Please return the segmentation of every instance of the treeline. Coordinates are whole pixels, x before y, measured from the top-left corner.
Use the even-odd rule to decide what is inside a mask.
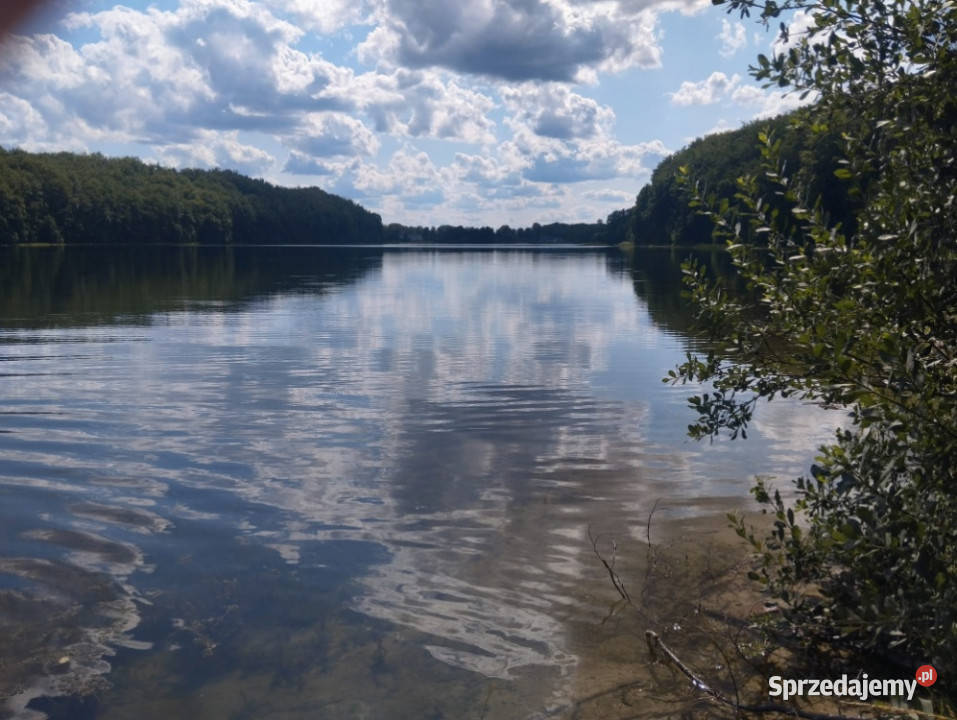
[[[384,233],[384,242],[391,243],[456,244],[458,243],[473,244],[525,243],[532,244],[591,244],[608,242],[603,222],[574,224],[554,223],[543,225],[535,222],[531,227],[516,229],[504,225],[495,230],[490,227],[470,227],[443,225],[436,227],[411,227],[398,224],[391,224],[386,227]]]
[[[851,231],[856,205],[848,184],[835,177],[840,150],[839,133],[798,131],[791,127],[794,114],[755,122],[734,131],[706,136],[660,162],[633,207],[612,212],[605,222],[534,224],[528,228],[488,227],[382,225],[381,218],[351,201],[314,188],[282,188],[226,170],[172,170],[131,158],[110,159],[101,155],[37,154],[0,148],[0,243],[156,244],[363,243],[484,244],[507,243],[550,244],[559,243],[665,245],[685,246],[712,243],[712,222],[688,208],[689,190],[678,183],[678,168],[685,167],[706,192],[733,202],[738,176],[761,174],[758,132],[768,130],[781,141],[786,170],[810,179],[811,197],[821,195],[824,211]]]
[[[758,136],[760,132],[767,132],[781,142],[781,155],[785,175],[799,175],[807,184],[810,198],[821,197],[822,206],[832,222],[840,222],[851,231],[859,201],[850,185],[835,176],[841,155],[840,133],[834,129],[817,128],[813,131],[793,129],[792,124],[797,114],[791,113],[768,120],[755,121],[736,130],[712,135],[694,141],[687,147],[663,160],[653,172],[651,182],[640,190],[633,208],[612,213],[606,223],[606,232],[613,243],[625,240],[642,245],[684,245],[711,244],[714,226],[712,220],[689,209],[690,192],[678,180],[679,168],[687,167],[691,178],[699,184],[703,194],[713,194],[719,201],[725,199],[733,205],[739,177],[749,175],[763,177]]]
[[[229,171],[175,170],[144,163],[134,158],[109,159],[99,154],[81,155],[68,153],[36,154],[0,148],[0,243],[110,243],[133,244],[168,243],[224,244],[230,243],[381,243],[382,219],[353,202],[315,188],[282,188]]]

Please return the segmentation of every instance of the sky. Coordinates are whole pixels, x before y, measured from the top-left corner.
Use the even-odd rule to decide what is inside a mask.
[[[659,161],[698,137],[796,107],[799,98],[759,87],[747,73],[756,55],[772,51],[775,33],[699,0],[139,0],[52,0],[45,11],[31,18],[0,45],[0,147],[41,151],[100,152],[175,167],[228,168],[284,186],[315,186],[352,199],[391,222],[418,225],[527,226],[534,222],[593,222],[631,204]]]

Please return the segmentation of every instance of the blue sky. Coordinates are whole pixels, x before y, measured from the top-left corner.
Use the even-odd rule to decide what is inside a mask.
[[[795,107],[798,98],[761,89],[746,72],[757,52],[769,53],[774,35],[700,0],[131,0],[53,0],[46,10],[21,28],[0,47],[0,146],[130,155],[174,167],[227,167],[286,186],[316,185],[350,198],[381,214],[386,223],[490,225],[593,221],[630,204],[661,158],[700,136]]]

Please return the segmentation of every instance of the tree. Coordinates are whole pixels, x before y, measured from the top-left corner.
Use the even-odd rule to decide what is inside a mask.
[[[822,197],[822,207],[832,218],[848,225],[853,223],[854,202],[848,195],[848,186],[833,175],[841,150],[840,134],[833,128],[828,133],[814,133],[795,126],[793,112],[770,119],[754,121],[736,130],[713,134],[695,140],[686,147],[664,159],[655,169],[649,183],[641,189],[627,219],[627,230],[639,244],[659,244],[688,246],[712,243],[712,225],[707,218],[688,213],[688,188],[678,181],[676,170],[685,165],[698,181],[720,200],[726,198],[731,201],[737,192],[736,177],[760,172],[762,163],[760,148],[755,143],[756,135],[762,128],[771,132],[781,141],[780,156],[792,173],[798,173],[809,181],[809,191]],[[623,228],[618,234],[623,241],[625,233]]]
[[[799,129],[818,134],[840,130],[843,148],[835,178],[845,184],[855,204],[853,223],[834,223],[809,191],[809,178],[792,176],[782,164],[780,139],[772,133],[759,134],[764,172],[738,179],[737,203],[718,202],[699,190],[694,203],[713,219],[750,291],[749,302],[732,298],[700,268],[689,265],[685,270],[698,317],[716,339],[716,350],[706,357],[690,356],[666,381],[706,381],[712,389],[689,400],[699,417],[689,430],[696,437],[745,434],[758,400],[794,396],[849,410],[850,423],[821,454],[807,477],[796,480],[796,500],[790,503],[760,481],[753,492],[774,515],[774,530],[764,538],[738,520],[738,530],[756,548],[761,563],[754,575],[780,603],[785,628],[817,647],[916,666],[931,661],[942,674],[957,672],[957,251],[957,4],[946,0],[714,0],[745,17],[754,12],[765,26],[798,10],[810,15],[810,29],[796,38],[781,21],[779,38],[787,49],[771,58],[760,56],[751,73],[768,84],[812,96],[815,104],[793,117]]]

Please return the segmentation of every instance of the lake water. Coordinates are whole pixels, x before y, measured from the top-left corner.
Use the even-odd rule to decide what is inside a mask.
[[[799,475],[831,432],[821,411],[794,403],[762,405],[747,442],[696,443],[686,438],[689,387],[664,385],[659,379],[699,343],[688,334],[688,313],[678,292],[682,254],[641,250],[635,258],[592,248],[515,249],[250,247],[229,249],[35,248],[3,251],[0,266],[0,697],[7,697],[0,718],[534,718],[559,715],[574,693],[589,629],[602,621],[614,592],[588,537],[641,540],[654,502],[663,523],[743,507],[755,474]],[[716,268],[727,267],[722,255],[702,257]]]

